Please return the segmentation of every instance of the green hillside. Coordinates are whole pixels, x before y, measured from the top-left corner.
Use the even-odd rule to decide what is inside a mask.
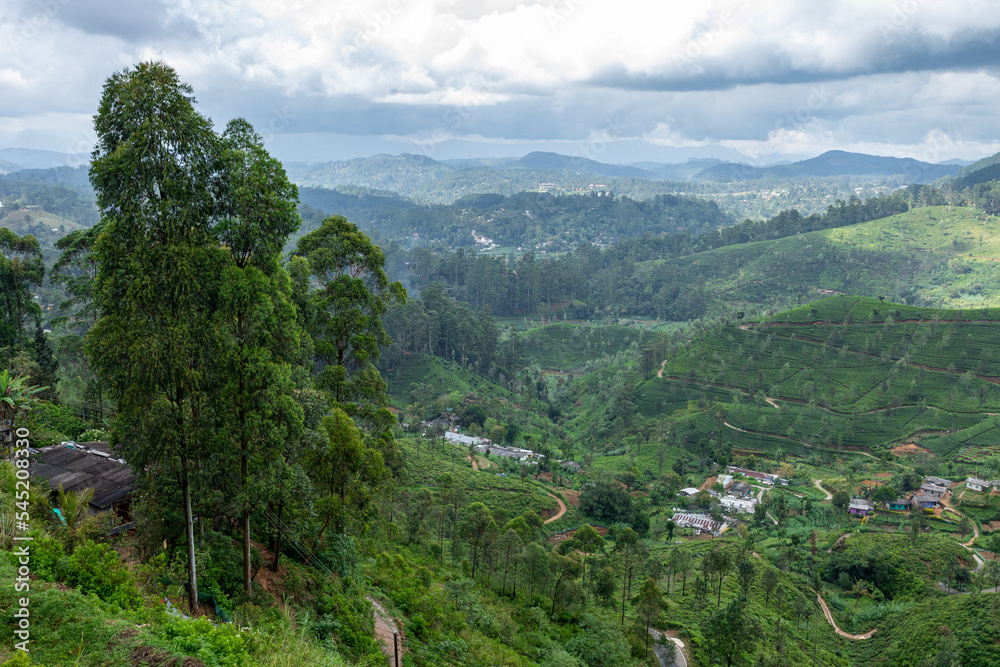
[[[634,343],[640,344],[653,338],[655,334],[643,329],[618,326],[586,326],[574,324],[558,323],[528,330],[524,335],[525,352],[530,361],[545,369],[568,371],[579,368],[588,362],[597,360],[609,355],[614,355],[627,349]]]
[[[967,311],[915,308],[866,298],[836,296],[754,323],[722,326],[703,335],[664,362],[661,376],[648,379],[637,388],[637,406],[644,416],[668,415],[687,408],[689,400],[718,406],[715,410],[697,410],[678,415],[682,432],[691,441],[721,436],[736,449],[804,451],[814,449],[872,452],[910,439],[944,457],[959,457],[967,447],[990,450],[1000,439],[1000,388],[996,364],[1000,359],[1000,308]]]
[[[729,246],[673,260],[656,260],[643,263],[650,281],[663,272],[677,272],[679,280],[693,286],[707,302],[708,312],[717,314],[739,310],[768,310],[794,303],[824,290],[892,299],[925,305],[965,308],[1000,304],[1000,219],[973,208],[943,207],[922,207],[888,218],[774,240]]]

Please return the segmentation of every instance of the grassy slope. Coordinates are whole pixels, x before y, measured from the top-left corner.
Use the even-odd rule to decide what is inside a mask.
[[[1000,304],[1000,221],[973,208],[947,207],[926,207],[888,218],[786,238],[727,247],[669,261],[693,285],[700,276],[706,279],[705,292],[710,301],[710,314],[753,307],[770,308],[777,304],[794,303],[797,296],[821,290],[895,298],[901,295],[942,306],[969,307]],[[651,272],[664,261],[658,260],[645,263]]]
[[[758,325],[720,327],[701,337],[665,363],[664,377],[647,380],[637,391],[640,411],[648,417],[684,409],[696,397],[722,405],[722,421],[702,410],[681,416],[694,439],[721,432],[737,448],[803,450],[808,447],[873,450],[919,434],[920,443],[942,456],[956,456],[969,446],[983,447],[995,443],[1000,432],[1000,392],[994,360],[1000,360],[1000,309],[968,311],[922,309],[855,297],[832,297],[773,317]],[[759,399],[760,392],[779,402],[779,409]]]
[[[544,487],[530,479],[523,481],[516,476],[499,477],[497,469],[473,471],[466,449],[441,440],[427,440],[419,441],[406,439],[398,441],[408,461],[408,487],[412,489],[423,487],[437,490],[437,480],[444,474],[450,474],[458,487],[465,490],[463,504],[482,501],[493,513],[502,512],[508,519],[518,516],[528,509],[541,513],[546,510],[555,513],[557,502],[548,495]]]
[[[433,387],[438,396],[456,391],[463,394],[474,393],[495,398],[512,399],[513,395],[498,385],[453,362],[426,354],[413,354],[406,357],[403,365],[383,373],[388,385],[393,405],[403,409],[410,401],[409,392],[411,383],[425,383]]]
[[[655,334],[645,329],[616,326],[585,326],[574,324],[559,323],[532,329],[524,333],[526,358],[544,369],[569,371],[582,366],[586,363],[626,350],[634,342],[641,344],[653,338]]]

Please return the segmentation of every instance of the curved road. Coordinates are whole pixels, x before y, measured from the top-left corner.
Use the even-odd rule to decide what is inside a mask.
[[[558,513],[552,517],[544,521],[544,524],[548,524],[557,520],[563,516],[568,509],[563,500],[553,494],[548,493],[549,497],[553,498],[557,503],[559,507]],[[471,462],[474,471],[479,471],[480,469],[474,456],[469,455],[468,457]]]
[[[833,496],[829,491],[822,487],[821,483],[822,479],[813,479],[813,484],[827,496],[823,500],[826,501],[831,500]]]
[[[877,628],[869,631],[863,634],[854,634],[848,633],[840,629],[836,624],[829,609],[821,596],[817,592],[817,600],[822,608],[824,615],[835,631],[840,636],[853,640],[863,640],[869,638],[876,632]]]
[[[567,510],[567,507],[563,501],[559,497],[549,493],[549,496],[557,501],[559,508],[559,512],[554,516],[544,521],[544,524],[548,524],[557,520],[563,516]]]

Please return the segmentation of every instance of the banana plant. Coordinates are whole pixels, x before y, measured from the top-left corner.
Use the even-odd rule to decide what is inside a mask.
[[[30,387],[26,385],[27,376],[14,376],[7,368],[0,372],[0,425],[13,427],[16,418],[20,413],[30,410],[32,405],[39,399],[35,395],[49,387]]]

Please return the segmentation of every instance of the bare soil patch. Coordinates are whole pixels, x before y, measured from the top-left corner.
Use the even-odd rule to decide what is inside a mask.
[[[568,506],[571,507],[576,508],[580,506],[580,492],[572,489],[560,489],[561,492]]]
[[[890,448],[891,452],[897,455],[911,455],[920,453],[934,455],[934,452],[927,448],[917,445],[914,443],[905,443],[905,444]]]

